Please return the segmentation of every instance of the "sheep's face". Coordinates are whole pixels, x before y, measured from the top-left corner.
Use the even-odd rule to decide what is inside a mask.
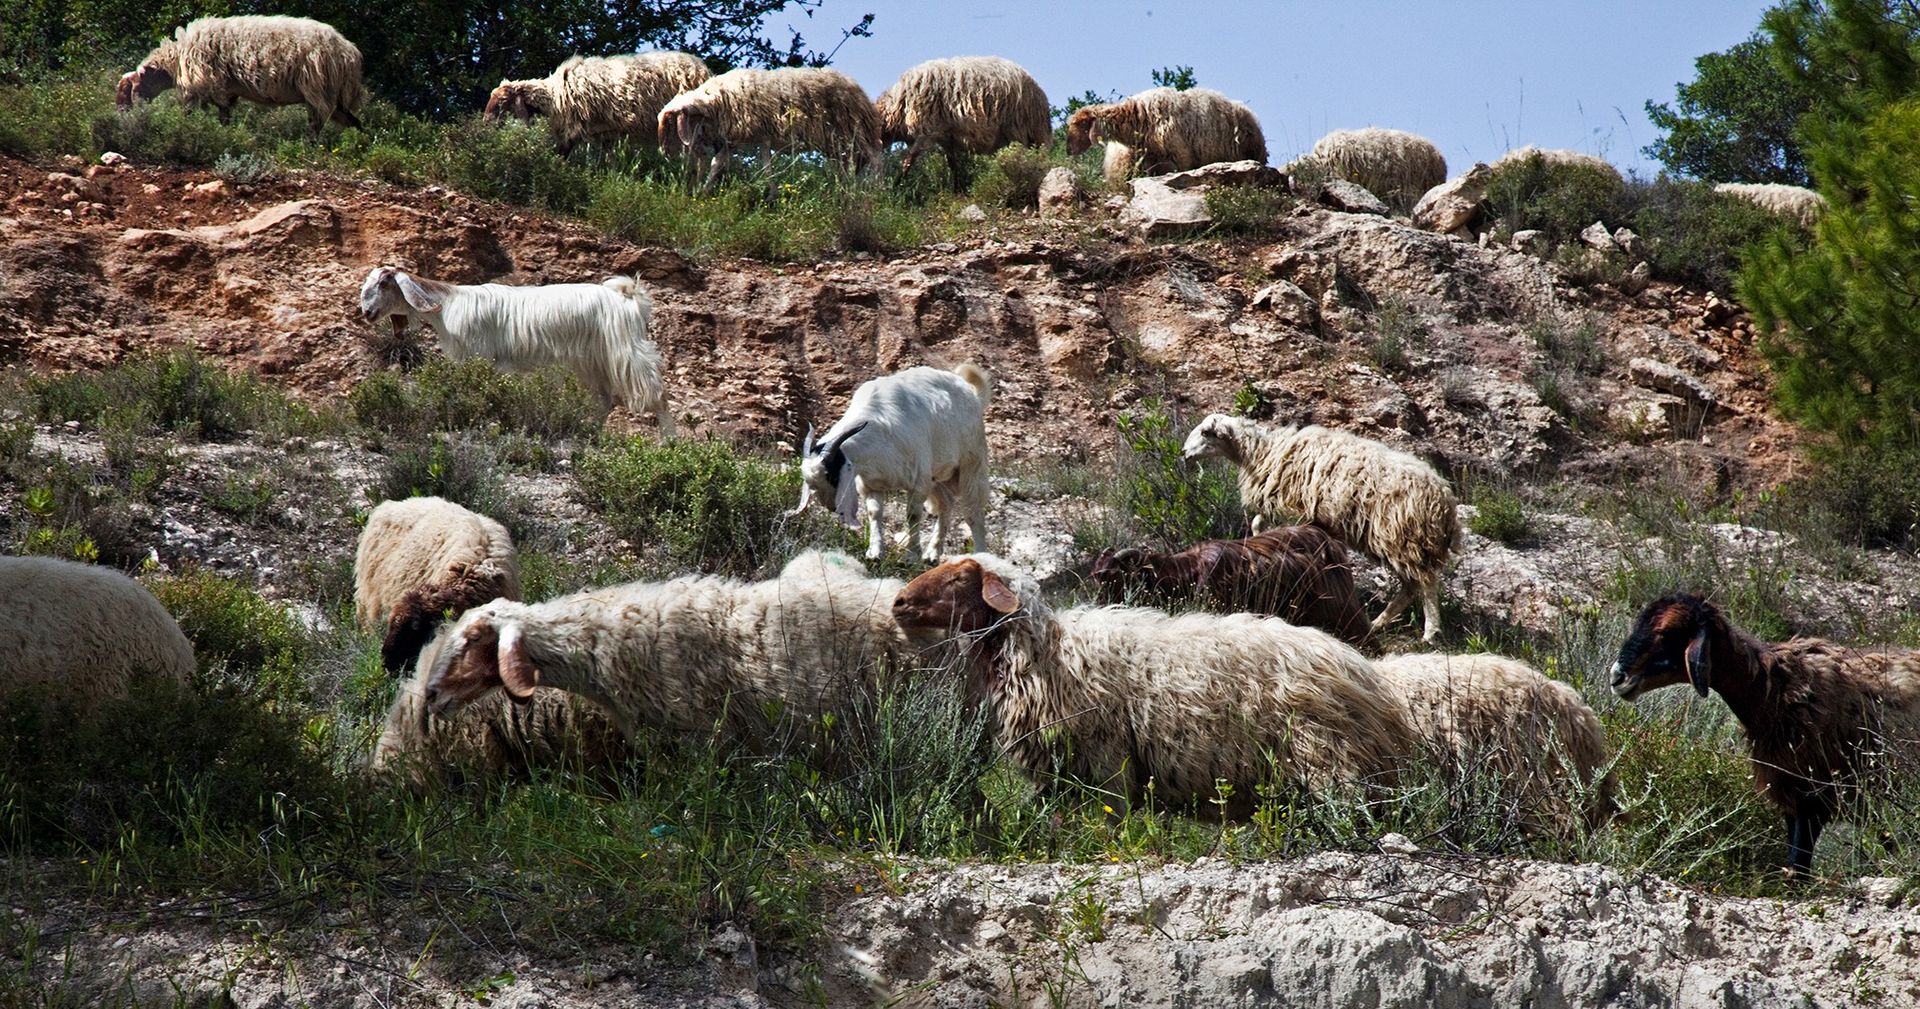
[[[462,617],[437,645],[424,690],[427,711],[444,718],[497,687],[503,689],[516,703],[529,700],[540,679],[538,670],[529,659],[519,625],[490,606],[483,606]]]
[[[892,610],[897,624],[908,633],[963,635],[986,631],[1021,608],[1019,598],[1004,580],[971,558],[962,558],[941,565],[922,574],[907,584],[895,599]]]
[[[1220,457],[1231,458],[1233,419],[1221,414],[1214,414],[1207,417],[1191,431],[1183,446],[1183,457],[1190,460]]]
[[[1621,698],[1630,700],[1652,690],[1689,681],[1703,698],[1711,686],[1709,637],[1716,613],[1711,603],[1690,594],[1675,594],[1655,600],[1645,608],[1624,643],[1612,671],[1612,690]]]
[[[658,142],[662,150],[671,153],[683,147],[690,150],[699,150],[704,141],[707,130],[706,117],[696,108],[688,106],[670,106],[661,111],[658,121]]]
[[[163,68],[153,65],[144,65],[122,76],[116,88],[116,106],[125,111],[138,101],[147,101],[174,86],[174,77]]]
[[[1068,121],[1066,137],[1067,148],[1070,155],[1078,155],[1083,153],[1099,140],[1099,121],[1094,107],[1082,107],[1074,112]]]
[[[523,121],[529,120],[536,114],[546,111],[533,88],[523,82],[503,80],[491,93],[483,111],[483,121],[496,122],[508,115]]]

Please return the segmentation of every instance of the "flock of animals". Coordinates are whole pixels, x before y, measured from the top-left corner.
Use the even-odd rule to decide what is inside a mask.
[[[1388,787],[1418,761],[1437,759],[1495,775],[1530,828],[1563,834],[1611,815],[1611,761],[1599,720],[1573,689],[1509,658],[1432,653],[1373,658],[1375,634],[1419,599],[1428,643],[1440,632],[1439,580],[1462,539],[1452,487],[1424,461],[1378,442],[1317,426],[1274,427],[1216,413],[1192,429],[1184,453],[1234,464],[1255,535],[1167,552],[1108,550],[1091,567],[1103,604],[1052,606],[1032,576],[989,552],[986,416],[994,381],[982,368],[916,367],[862,384],[839,422],[801,448],[802,498],[868,530],[868,559],[885,552],[884,498],[906,495],[909,543],[932,568],[908,582],[872,576],[855,557],[809,550],[765,582],[701,575],[612,586],[536,603],[521,602],[513,544],[501,524],[437,497],[384,502],[372,511],[355,555],[356,621],[383,638],[382,663],[405,679],[368,763],[416,782],[456,765],[499,771],[566,760],[611,761],[636,734],[723,729],[744,746],[764,738],[771,718],[830,715],[918,669],[950,670],[985,713],[1000,752],[1043,784],[1064,773],[1119,797],[1247,814],[1259,785],[1277,779],[1312,787]],[[845,76],[819,69],[740,70],[714,76],[682,53],[570,59],[546,79],[502,82],[488,101],[487,115],[546,116],[560,146],[619,137],[679,146],[718,165],[736,147],[816,151],[860,168],[876,164],[883,141],[908,140],[910,158],[939,146],[960,173],[967,154],[1047,139],[1046,96],[1021,68],[993,57],[938,60],[914,68],[874,104]],[[1788,820],[1790,871],[1806,873],[1821,827],[1845,809],[1844,798],[1920,740],[1920,652],[1845,648],[1818,640],[1760,643],[1699,597],[1673,595],[1648,605],[1620,650],[1612,687],[1624,699],[1679,682],[1721,694],[1747,731],[1758,787]],[[538,287],[446,284],[383,265],[366,276],[360,302],[369,320],[428,325],[449,357],[484,356],[507,368],[565,365],[606,401],[656,415],[664,437],[673,431],[645,289],[632,279]],[[0,558],[0,673],[93,702],[121,691],[136,671],[184,680],[194,669],[192,649],[173,620],[141,586],[117,572],[43,558]],[[332,28],[298,18],[204,18],[181,29],[120,83],[123,104],[175,85],[189,104],[306,104],[314,124],[356,121],[359,52]],[[1267,154],[1248,109],[1214,92],[1158,90],[1076,112],[1067,126],[1070,149],[1106,143],[1109,172],[1157,171]],[[1309,156],[1382,194],[1405,202],[1445,179],[1445,162],[1431,144],[1405,133],[1366,129],[1324,139]],[[1349,547],[1378,559],[1400,582],[1381,614],[1369,623],[1349,567]],[[965,520],[975,554],[944,553],[956,522]],[[1195,602],[1178,615],[1128,602]]]

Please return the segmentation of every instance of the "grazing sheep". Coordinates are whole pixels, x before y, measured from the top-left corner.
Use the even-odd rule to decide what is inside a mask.
[[[657,583],[635,582],[533,604],[496,600],[469,611],[444,632],[430,660],[422,660],[426,709],[443,718],[499,686],[514,701],[529,700],[540,686],[577,693],[604,706],[629,736],[640,728],[686,732],[711,731],[720,723],[734,739],[749,743],[763,739],[781,712],[810,716],[842,709],[875,686],[880,665],[900,646],[890,608],[899,580],[870,578],[858,561],[836,552],[809,552],[793,560],[776,579],[752,584],[714,576],[690,576]]]
[[[976,549],[987,549],[985,516],[990,497],[984,415],[994,387],[989,374],[973,364],[962,364],[951,372],[924,366],[864,382],[856,391],[845,414],[816,445],[811,428],[801,450],[802,499],[789,515],[800,515],[816,498],[854,529],[863,503],[869,521],[868,559],[882,556],[884,494],[904,492],[907,496],[909,546],[917,539],[924,505],[932,505],[934,528],[921,553],[929,563],[942,553],[953,513],[963,511]]]
[[[1552,680],[1524,663],[1494,655],[1406,654],[1378,660],[1376,669],[1406,705],[1412,727],[1445,767],[1470,774],[1490,774],[1500,779],[1505,806],[1528,828],[1566,838],[1576,837],[1582,825],[1597,828],[1611,810],[1610,758],[1600,720],[1571,686]]]
[[[1300,525],[1270,529],[1243,540],[1207,540],[1175,553],[1155,553],[1132,548],[1101,553],[1090,570],[1105,603],[1125,603],[1130,592],[1143,592],[1166,601],[1196,599],[1206,608],[1221,612],[1247,611],[1275,615],[1296,625],[1320,628],[1354,646],[1363,647],[1371,642],[1370,628],[1354,583],[1344,544],[1316,526]]]
[[[1662,687],[1689,682],[1700,697],[1717,690],[1746,732],[1756,787],[1786,818],[1789,876],[1808,873],[1816,843],[1825,825],[1856,795],[1892,773],[1911,774],[1920,751],[1920,651],[1889,648],[1852,648],[1815,638],[1797,638],[1781,643],[1764,643],[1734,625],[1716,605],[1696,595],[1676,593],[1649,602],[1623,644],[1611,674],[1614,693],[1628,701]]]
[[[524,120],[537,111],[545,113],[558,150],[564,155],[583,142],[609,142],[623,138],[652,147],[658,143],[657,120],[661,109],[675,96],[698,86],[712,75],[700,58],[681,52],[651,52],[607,57],[570,57],[543,81],[503,81],[490,96],[485,115],[488,119],[511,113]]]
[[[176,30],[175,36],[152,51],[135,70],[121,76],[115,99],[122,111],[177,85],[186,108],[214,104],[223,123],[229,120],[234,103],[242,99],[269,106],[306,105],[313,135],[329,120],[354,128],[362,125],[356,114],[363,100],[361,52],[330,26],[307,18],[275,16],[202,17]]]
[[[27,687],[46,688],[85,707],[125,694],[131,678],[142,673],[185,683],[196,668],[194,650],[171,615],[144,587],[117,571],[108,568],[40,557],[0,557],[0,691]]]
[[[1828,205],[1825,198],[1817,192],[1804,187],[1773,183],[1721,183],[1714,186],[1715,192],[1725,194],[1748,202],[1778,216],[1796,221],[1801,227],[1811,230]]]
[[[1403,710],[1362,655],[1322,632],[1255,615],[1168,614],[1148,609],[1093,607],[1054,611],[1042,600],[1036,582],[994,555],[976,554],[947,561],[908,583],[894,604],[895,619],[905,632],[959,639],[971,692],[983,698],[999,744],[1017,766],[1038,777],[1058,770],[1136,802],[1150,794],[1171,805],[1223,801],[1227,815],[1250,814],[1257,787],[1275,778],[1313,788],[1388,780],[1415,745]],[[1218,782],[1231,786],[1231,796],[1221,796]]]
[[[1569,149],[1544,149],[1532,146],[1511,149],[1494,162],[1491,167],[1497,169],[1513,164],[1526,162],[1536,158],[1548,166],[1582,166],[1607,174],[1617,183],[1624,185],[1624,179],[1617,168],[1602,158]]]
[[[1162,87],[1138,93],[1118,103],[1086,106],[1076,110],[1067,125],[1068,152],[1077,156],[1098,141],[1107,144],[1105,166],[1107,181],[1118,183],[1134,172],[1151,175],[1192,169],[1217,162],[1251,160],[1264,164],[1268,156],[1263,134],[1255,115],[1245,106],[1216,91],[1199,87],[1183,91]]]
[[[1395,208],[1406,211],[1430,189],[1446,181],[1447,169],[1446,161],[1436,146],[1426,138],[1404,131],[1380,128],[1336,130],[1320,138],[1304,161],[1317,165],[1334,176],[1362,186]]]
[[[645,287],[635,278],[611,277],[600,284],[561,284],[521,287],[496,284],[456,285],[412,275],[388,265],[371,270],[360,291],[361,311],[370,320],[390,316],[396,337],[403,335],[408,321],[422,322],[436,333],[442,352],[455,361],[481,356],[506,369],[524,371],[547,365],[568,366],[607,406],[622,405],[634,412],[654,412],[663,436],[672,437],[674,428],[661,377],[661,362],[657,347],[648,337],[653,303]]]
[[[1439,591],[1441,577],[1452,551],[1458,548],[1461,534],[1456,513],[1457,501],[1449,483],[1422,460],[1369,439],[1317,426],[1272,428],[1222,414],[1212,414],[1194,428],[1183,447],[1186,458],[1222,457],[1237,465],[1243,506],[1253,513],[1256,532],[1264,521],[1286,515],[1321,527],[1350,545],[1375,557],[1399,577],[1401,587],[1372,626],[1377,629],[1398,618],[1418,592],[1423,604],[1424,641],[1431,641],[1440,630]]]
[[[514,547],[509,533],[499,522],[437,496],[384,501],[372,510],[358,542],[355,564],[355,617],[362,630],[384,633],[383,664],[391,674],[405,670],[430,638],[446,612],[458,613],[495,598],[520,598]]]
[[[524,123],[536,115],[550,115],[553,105],[553,96],[549,78],[513,80],[504,79],[490,93],[482,114],[483,121],[494,122],[509,114]]]
[[[965,189],[966,155],[990,153],[1015,143],[1044,148],[1051,138],[1050,111],[1046,94],[1026,70],[1004,58],[974,56],[931,60],[910,68],[876,102],[882,144],[905,142],[910,145],[902,163],[902,174],[908,174],[925,149],[937,145],[945,150],[951,183],[956,192]]]
[[[790,66],[773,70],[737,69],[716,76],[667,102],[657,117],[660,148],[670,152],[684,145],[692,158],[710,160],[703,185],[710,188],[735,147],[759,147],[763,162],[774,152],[813,152],[841,160],[849,169],[869,173],[879,167],[881,148],[878,113],[857,83],[834,70]]]

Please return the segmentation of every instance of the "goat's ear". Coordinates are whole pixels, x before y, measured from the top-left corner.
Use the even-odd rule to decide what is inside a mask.
[[[440,311],[441,304],[437,301],[407,273],[396,271],[392,277],[404,299],[418,312],[427,313]]]
[[[1685,663],[1689,679],[1697,693],[1703,698],[1707,696],[1711,684],[1710,673],[1709,625],[1703,623],[1685,650]]]
[[[513,701],[523,703],[529,701],[539,681],[539,671],[527,657],[525,641],[516,625],[506,624],[499,629],[497,660],[499,673],[504,690]]]
[[[1019,609],[1020,603],[1017,596],[1000,577],[991,571],[981,568],[981,599],[991,608],[1001,614],[1011,614]]]

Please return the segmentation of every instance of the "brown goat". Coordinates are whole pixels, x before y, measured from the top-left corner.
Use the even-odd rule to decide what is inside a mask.
[[[1355,646],[1366,646],[1371,638],[1369,623],[1357,591],[1344,545],[1322,529],[1307,524],[1275,528],[1241,540],[1207,540],[1175,553],[1157,553],[1135,549],[1106,550],[1094,562],[1091,573],[1105,603],[1127,602],[1130,591],[1164,601],[1194,600],[1214,612],[1253,612],[1278,616],[1296,625],[1318,627]]]
[[[1733,625],[1716,605],[1696,595],[1676,593],[1648,603],[1623,645],[1613,671],[1612,690],[1629,701],[1648,691],[1688,681],[1702,698],[1712,689],[1719,692],[1746,732],[1757,789],[1787,818],[1789,876],[1807,874],[1821,830],[1859,790],[1863,780],[1909,764],[1920,751],[1920,652],[1891,648],[1855,649],[1819,639],[1796,638],[1782,643],[1764,643]]]

